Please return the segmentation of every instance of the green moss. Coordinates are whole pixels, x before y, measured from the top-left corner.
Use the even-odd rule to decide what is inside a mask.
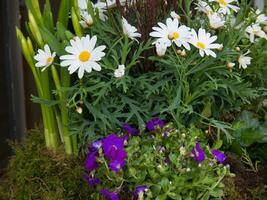
[[[74,158],[67,158],[64,153],[63,149],[56,152],[52,152],[47,150],[44,143],[43,134],[39,130],[34,130],[29,133],[23,144],[12,144],[14,155],[10,161],[5,178],[1,179],[0,184],[0,199],[21,200],[56,200],[89,199],[90,193],[90,189],[86,182],[82,179],[83,171],[83,162]]]

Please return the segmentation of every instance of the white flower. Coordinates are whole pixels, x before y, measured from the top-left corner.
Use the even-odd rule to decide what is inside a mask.
[[[78,0],[78,5],[81,10],[87,10],[88,0]]]
[[[262,29],[260,25],[258,24],[252,24],[252,25],[247,27],[246,30],[246,31],[249,35],[250,42],[253,43],[255,40],[255,36],[259,36],[258,37],[267,39],[267,37],[265,33]]]
[[[202,57],[205,55],[203,54],[209,55],[207,56],[211,55],[211,56],[216,58],[216,54],[210,49],[218,49],[222,46],[221,45],[217,43],[212,43],[217,40],[217,36],[211,36],[211,34],[206,32],[206,30],[201,28],[198,31],[198,35],[194,29],[192,29],[192,35],[190,41],[191,44],[195,46],[195,47],[199,49],[199,52]]]
[[[208,14],[209,24],[210,22],[210,27],[214,29],[217,29],[223,26],[224,26],[225,22],[220,15],[221,14],[219,14],[215,12],[211,14]]]
[[[160,22],[158,24],[159,27],[154,27],[152,28],[154,31],[150,33],[150,36],[157,38],[158,38],[156,42],[153,43],[155,43],[159,40],[160,40],[165,43],[168,47],[171,46],[172,42],[173,42],[179,47],[183,46],[188,50],[190,50],[190,46],[188,42],[189,39],[191,34],[190,29],[189,27],[183,26],[185,25],[179,26],[179,24],[178,19],[175,19],[167,18],[166,23],[166,25]]]
[[[238,59],[239,64],[239,68],[243,67],[241,68],[246,69],[248,64],[249,65],[251,64],[251,60],[252,58],[248,56],[245,56],[250,53],[249,49],[245,54],[240,55]]]
[[[38,62],[34,65],[37,67],[45,67],[41,70],[43,71],[52,64],[56,55],[55,51],[52,55],[50,48],[47,44],[44,46],[44,50],[40,49],[38,49],[38,54],[34,56],[34,59]]]
[[[81,19],[80,23],[83,28],[87,28],[93,25],[93,20],[91,15],[87,13],[89,12],[86,11],[82,11],[84,12],[81,12],[81,17],[82,21]]]
[[[197,10],[201,11],[208,15],[209,14],[213,13],[213,11],[211,7],[209,6],[207,2],[203,1],[199,0],[201,1],[197,1],[199,2],[195,4],[197,5],[196,10]]]
[[[231,12],[231,10],[229,9],[231,9],[236,12],[239,10],[239,7],[231,4],[232,3],[237,2],[237,0],[208,0],[211,2],[217,2],[219,4],[220,8],[218,11],[220,13],[226,14],[230,14]]]
[[[94,36],[90,39],[90,35],[86,35],[86,36],[81,38],[77,37],[75,39],[70,41],[71,46],[67,46],[64,50],[70,54],[59,57],[62,61],[60,65],[63,67],[69,66],[68,69],[70,73],[71,74],[78,70],[78,77],[81,79],[83,76],[85,71],[89,73],[94,69],[96,71],[101,71],[101,66],[96,62],[101,60],[101,58],[106,54],[102,51],[107,47],[103,45],[102,45],[95,48],[96,42],[97,42],[97,38],[98,37]]]
[[[256,13],[258,15],[256,19],[256,23],[259,24],[267,25],[267,16],[263,15],[265,14],[259,14],[261,13],[260,10],[257,10]]]
[[[180,21],[181,17],[174,11],[173,10],[170,14],[173,19],[178,19],[176,20]]]
[[[122,23],[123,33],[130,38],[134,40],[138,40],[135,38],[140,37],[141,37],[141,34],[137,32],[137,31],[136,27],[133,26],[129,24],[125,18],[123,16],[122,19]]]
[[[160,57],[164,56],[166,52],[167,48],[167,44],[163,41],[159,40],[155,43],[157,55]]]
[[[125,72],[125,65],[119,65],[118,67],[114,72],[114,77],[119,78],[123,76],[124,76]]]

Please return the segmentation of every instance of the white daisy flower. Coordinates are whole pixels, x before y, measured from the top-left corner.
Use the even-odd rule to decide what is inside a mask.
[[[71,74],[78,70],[78,77],[81,79],[83,76],[85,71],[89,73],[93,70],[97,71],[101,71],[101,66],[96,62],[101,60],[101,58],[106,54],[102,51],[107,47],[103,45],[102,45],[95,48],[96,42],[97,42],[97,38],[98,37],[94,36],[90,39],[90,35],[86,35],[86,36],[81,38],[77,37],[75,39],[71,40],[70,41],[71,46],[66,46],[65,51],[70,54],[68,55],[64,55],[59,58],[63,61],[59,64],[63,67],[69,66],[68,69],[70,73]]]
[[[173,19],[178,19],[176,20],[180,21],[181,17],[174,11],[173,10],[170,14]]]
[[[134,40],[138,40],[135,38],[140,37],[141,37],[141,34],[137,32],[137,31],[136,27],[133,26],[129,24],[125,18],[123,16],[122,19],[122,23],[123,33],[128,37]]]
[[[211,36],[211,34],[206,32],[206,30],[201,28],[198,31],[198,35],[194,29],[192,29],[192,34],[191,38],[189,42],[197,48],[199,49],[199,52],[202,57],[205,55],[203,54],[210,55],[215,58],[216,58],[216,54],[210,49],[217,49],[221,48],[221,44],[216,43],[212,43],[217,40],[217,36]]]
[[[34,59],[38,62],[34,65],[37,67],[42,67],[44,68],[40,71],[43,71],[52,64],[56,55],[56,53],[51,53],[51,51],[48,45],[47,44],[44,46],[44,50],[40,49],[38,49],[38,54],[34,56]]]
[[[245,56],[250,53],[249,49],[245,54],[240,55],[238,59],[239,64],[239,68],[243,67],[241,68],[246,69],[249,64],[250,66],[252,58],[248,56]]]
[[[91,15],[90,14],[89,15],[87,11],[83,11],[82,13],[81,11],[81,17],[82,21],[81,19],[80,23],[83,28],[88,28],[93,25],[93,20]]]
[[[165,44],[164,41],[158,40],[155,44],[156,48],[156,52],[159,57],[161,57],[165,55],[167,48],[166,42]]]
[[[200,0],[200,2],[199,0],[197,4],[196,2],[197,7],[195,9],[200,11],[203,12],[208,15],[209,14],[213,13],[213,11],[211,7],[209,6],[207,2],[203,1]]]
[[[255,39],[255,36],[259,36],[258,37],[267,39],[267,37],[265,33],[262,29],[260,25],[258,24],[252,24],[252,25],[247,27],[246,30],[246,31],[249,35],[250,42],[253,43],[254,43]]]
[[[179,47],[183,46],[188,50],[190,50],[190,46],[188,42],[189,39],[191,34],[190,29],[189,27],[183,26],[185,25],[179,26],[179,24],[178,19],[175,19],[167,18],[166,23],[166,25],[160,22],[158,24],[159,27],[154,27],[152,28],[154,31],[150,33],[150,36],[157,38],[158,38],[156,42],[153,43],[155,44],[159,39],[169,47],[172,43],[173,42]]]
[[[256,13],[258,15],[256,19],[256,23],[259,24],[267,25],[267,16],[266,16],[263,14],[261,14],[260,10],[257,10]]]
[[[223,26],[224,26],[225,22],[225,19],[224,21],[221,15],[220,17],[220,14],[215,12],[211,14],[208,14],[209,24],[210,22],[210,27],[214,29],[217,29]]]
[[[124,76],[125,72],[125,65],[119,65],[118,67],[114,72],[114,77],[119,78],[123,76]]]
[[[231,8],[234,12],[237,12],[240,8],[238,6],[230,4],[233,3],[237,2],[237,0],[208,0],[211,2],[217,2],[219,4],[220,8],[218,11],[220,13],[222,13],[226,15],[226,14],[230,14],[231,13],[231,9],[230,11]]]

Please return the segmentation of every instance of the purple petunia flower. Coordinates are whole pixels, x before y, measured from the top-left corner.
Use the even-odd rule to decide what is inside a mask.
[[[226,155],[221,152],[222,151],[216,150],[212,150],[212,153],[215,158],[218,162],[223,163],[226,159],[227,158]]]
[[[140,131],[136,128],[131,126],[127,123],[124,123],[122,128],[123,128],[124,131],[128,134],[132,136],[136,136],[139,135]]]
[[[124,150],[124,139],[119,137],[114,134],[112,134],[103,139],[103,148],[105,157],[109,160],[118,160],[125,159],[126,157],[126,153]]]
[[[148,188],[148,187],[144,185],[139,185],[141,186],[137,186],[135,189],[134,194],[135,197],[138,197],[140,193],[144,193]]]
[[[119,160],[112,160],[109,164],[109,168],[116,173],[120,171],[120,169],[124,167],[125,165],[125,160],[123,159]]]
[[[107,200],[119,200],[119,198],[118,194],[114,192],[110,192],[110,191],[106,189],[102,189],[100,192]]]
[[[203,150],[200,146],[199,143],[196,143],[196,144],[193,150],[192,149],[192,153],[194,157],[195,161],[199,162],[200,163],[204,161],[205,159],[205,154]]]
[[[96,140],[98,141],[94,141],[94,142],[90,144],[89,149],[88,147],[89,152],[94,153],[98,153],[98,150],[101,148],[102,144],[102,140]]]
[[[149,131],[155,131],[159,126],[159,128],[163,128],[164,126],[164,121],[159,118],[153,118],[146,123],[146,129]]]
[[[86,174],[84,174],[83,177],[90,186],[93,187],[101,183],[101,180],[100,179],[91,177]]]
[[[90,172],[97,168],[98,167],[98,163],[96,161],[96,155],[93,153],[89,153],[88,152],[87,157],[85,161],[85,167],[88,172]]]

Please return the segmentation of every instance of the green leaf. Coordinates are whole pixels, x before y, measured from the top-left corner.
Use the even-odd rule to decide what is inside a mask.
[[[54,30],[54,26],[53,15],[51,9],[50,0],[46,0],[45,6],[44,7],[43,16],[44,24],[49,31],[53,32]]]
[[[69,26],[68,25],[69,19],[69,13],[72,6],[72,0],[61,0],[61,2],[58,14],[58,21],[62,23],[64,26],[65,27]]]
[[[54,34],[53,34],[47,29],[43,27],[40,27],[43,40],[47,43],[52,50],[56,52],[59,56],[64,54],[65,50],[64,52],[64,47],[58,40],[55,36]]]

